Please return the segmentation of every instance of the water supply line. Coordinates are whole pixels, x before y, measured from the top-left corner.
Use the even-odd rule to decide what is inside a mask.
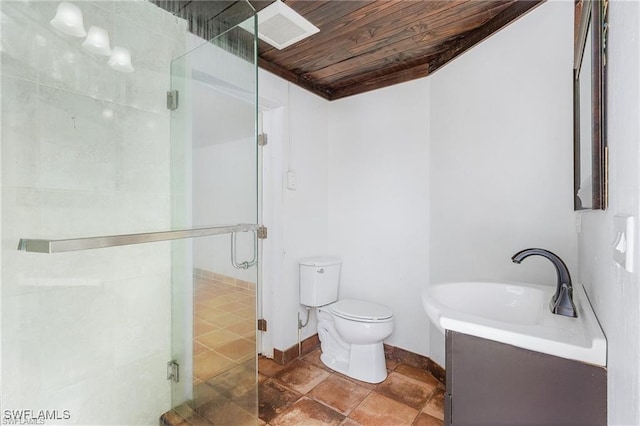
[[[310,318],[310,309],[312,309],[308,306],[304,306],[307,312],[307,315],[306,320],[303,325],[301,318],[300,317],[300,312],[298,312],[298,354],[300,357],[301,353],[301,330],[308,325]]]

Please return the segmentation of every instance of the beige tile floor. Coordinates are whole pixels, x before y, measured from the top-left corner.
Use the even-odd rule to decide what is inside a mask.
[[[391,361],[387,362],[388,378],[378,385],[360,382],[337,373],[322,364],[319,349],[284,366],[264,357],[258,359],[258,389],[255,385],[256,300],[255,289],[251,284],[200,271],[196,275],[196,288],[194,298],[194,399],[161,417],[161,425],[227,425],[231,426],[254,425],[283,426],[303,425],[388,426],[427,426],[443,424],[444,386],[429,373],[420,369]]]
[[[255,357],[256,327],[255,309],[256,303],[255,289],[247,283],[212,274],[208,277],[196,276],[196,286],[194,298],[194,340],[193,344],[194,358],[194,385],[205,382]]]
[[[255,286],[250,283],[203,271],[196,271],[195,282],[193,332],[194,337],[193,346],[194,359],[193,384],[193,399],[161,417],[161,424],[170,425],[255,425],[260,422],[255,415],[257,411],[256,368],[256,297]]]

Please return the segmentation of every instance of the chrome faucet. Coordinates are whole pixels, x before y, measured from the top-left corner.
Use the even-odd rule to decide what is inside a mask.
[[[556,291],[550,302],[550,308],[552,313],[565,316],[573,317],[577,317],[576,309],[572,299],[572,294],[573,290],[569,271],[567,267],[560,257],[547,250],[538,248],[530,248],[521,251],[512,256],[512,262],[519,264],[527,257],[533,255],[538,255],[546,258],[552,262],[556,269],[558,278]]]

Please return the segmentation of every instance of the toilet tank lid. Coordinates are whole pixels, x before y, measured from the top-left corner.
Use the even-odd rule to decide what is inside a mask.
[[[299,265],[309,266],[313,266],[318,267],[336,265],[341,264],[341,259],[334,257],[311,257],[309,258],[304,258],[299,260]]]

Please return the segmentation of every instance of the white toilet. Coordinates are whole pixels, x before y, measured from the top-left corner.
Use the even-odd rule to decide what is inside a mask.
[[[328,367],[352,378],[371,383],[381,383],[387,376],[383,342],[393,332],[393,312],[386,306],[364,301],[351,299],[338,300],[338,290],[340,279],[341,260],[336,258],[322,257],[300,259],[300,304],[318,308],[318,333],[321,344],[321,360]]]

